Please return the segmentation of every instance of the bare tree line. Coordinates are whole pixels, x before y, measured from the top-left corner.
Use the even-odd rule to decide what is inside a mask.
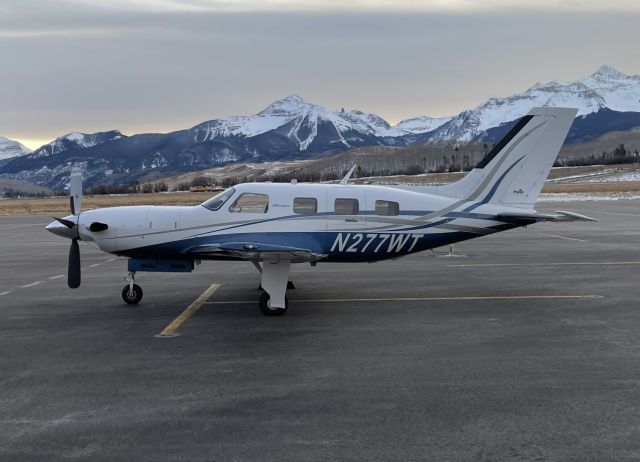
[[[163,181],[111,186],[104,185],[96,186],[91,190],[91,194],[128,193],[147,193],[171,190],[180,191],[187,191],[195,187],[217,187],[224,188],[245,182],[288,182],[294,179],[303,182],[312,182],[335,181],[342,177],[356,164],[355,178],[400,175],[415,175],[429,173],[456,172],[464,172],[472,170],[495,145],[479,142],[463,143],[441,142],[405,147],[392,147],[378,146],[354,149],[334,156],[311,160],[299,166],[269,172],[267,167],[258,173],[250,175],[231,175],[220,178],[214,178],[207,176],[199,176],[190,181],[181,182],[170,187]],[[627,149],[623,143],[598,155],[584,151],[584,154],[560,155],[553,166],[574,166],[627,163],[640,161],[638,150]]]

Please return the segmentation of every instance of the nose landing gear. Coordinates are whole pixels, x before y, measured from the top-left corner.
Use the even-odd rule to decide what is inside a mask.
[[[127,283],[122,290],[122,297],[124,301],[128,304],[135,304],[139,303],[143,296],[143,292],[140,286],[135,283],[135,272],[131,272],[124,278]]]

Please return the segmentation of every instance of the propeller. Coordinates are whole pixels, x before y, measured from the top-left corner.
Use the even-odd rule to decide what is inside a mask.
[[[70,193],[69,200],[71,215],[61,218],[57,217],[53,217],[55,221],[49,224],[45,229],[59,236],[71,239],[71,245],[69,250],[68,263],[68,286],[71,288],[78,288],[81,283],[81,266],[79,246],[78,242],[81,238],[79,230],[80,225],[79,220],[81,211],[82,197],[82,170],[78,167],[74,167],[71,172],[69,185]],[[110,227],[105,223],[94,221],[84,228],[90,232],[97,233],[105,231]]]
[[[72,229],[75,231],[75,235],[72,239],[71,245],[69,250],[68,265],[68,286],[71,288],[79,288],[81,281],[81,265],[79,247],[78,241],[80,238],[78,227],[79,216],[81,208],[82,198],[82,171],[80,167],[74,167],[71,172],[70,179],[70,207],[72,215],[76,216],[77,218]],[[68,223],[65,223],[60,220],[57,220],[69,228]],[[63,221],[68,222],[68,220]]]

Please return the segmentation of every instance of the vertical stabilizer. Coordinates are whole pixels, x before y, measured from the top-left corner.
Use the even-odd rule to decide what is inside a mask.
[[[438,187],[438,193],[457,198],[486,203],[493,203],[515,207],[532,209],[578,111],[572,108],[558,108],[544,107],[533,109],[521,119],[467,176],[452,184]]]

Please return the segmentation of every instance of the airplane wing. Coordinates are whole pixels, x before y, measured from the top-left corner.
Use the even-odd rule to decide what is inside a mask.
[[[225,255],[246,260],[255,261],[263,260],[265,255],[274,256],[278,256],[289,259],[293,262],[314,262],[322,260],[326,258],[327,254],[319,254],[307,249],[254,242],[226,242],[219,244],[211,244],[198,246],[188,249],[186,253],[196,256],[202,256]]]
[[[599,220],[573,212],[565,211],[556,211],[556,214],[545,214],[534,212],[535,213],[519,212],[507,212],[496,214],[499,219],[510,223],[519,224],[527,223],[528,224],[545,221],[556,222],[581,221],[589,221],[596,222]]]

